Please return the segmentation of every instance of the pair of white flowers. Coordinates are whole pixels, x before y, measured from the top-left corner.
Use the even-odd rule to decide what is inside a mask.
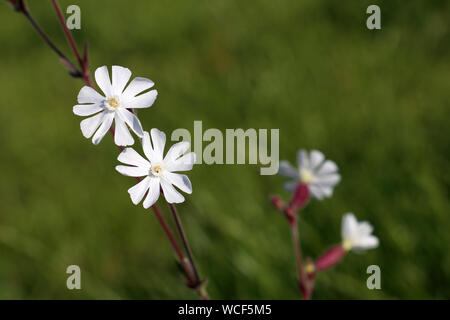
[[[140,182],[128,190],[133,203],[137,204],[144,199],[143,204],[144,208],[148,208],[155,204],[159,197],[161,188],[167,203],[180,203],[184,201],[184,197],[173,186],[189,194],[192,193],[192,186],[188,176],[174,172],[191,170],[196,160],[194,152],[185,154],[190,147],[189,142],[180,142],[172,146],[164,158],[164,151],[166,140],[166,135],[158,129],[152,129],[149,133],[143,130],[141,123],[134,113],[134,109],[148,108],[155,102],[157,95],[157,90],[150,90],[154,85],[153,81],[145,78],[137,77],[130,82],[132,72],[127,68],[112,65],[111,79],[106,65],[95,70],[95,80],[104,95],[85,85],[78,94],[78,105],[73,106],[73,112],[79,116],[90,116],[80,122],[82,134],[87,138],[92,137],[92,141],[96,146],[110,130],[114,132],[114,141],[116,145],[123,147],[133,145],[134,139],[130,132],[134,132],[142,141],[142,146],[146,159],[132,148],[125,148],[117,159],[124,164],[116,167],[117,171],[126,176],[143,178]],[[114,129],[111,128],[114,122]]]
[[[313,197],[319,200],[332,196],[334,187],[339,183],[341,178],[336,163],[330,160],[326,160],[324,154],[316,149],[309,152],[300,149],[297,154],[297,162],[298,168],[294,168],[288,161],[281,161],[280,164],[279,174],[291,179],[284,186],[289,191],[293,191],[299,183],[303,183],[307,185],[310,192]],[[373,228],[367,221],[359,222],[352,213],[348,213],[343,216],[341,229],[342,245],[346,251],[350,250],[359,251],[378,247],[379,242],[378,238],[372,235]]]

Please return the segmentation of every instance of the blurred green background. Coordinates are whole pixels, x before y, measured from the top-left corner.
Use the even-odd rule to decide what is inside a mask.
[[[366,27],[366,9],[373,1],[306,0],[302,1],[146,1],[60,1],[62,9],[73,3],[80,5],[82,29],[73,33],[80,46],[88,41],[92,70],[99,66],[116,64],[128,67],[137,75],[153,79],[160,95],[152,108],[138,113],[145,128],[157,127],[169,133],[178,127],[193,130],[193,120],[203,120],[203,128],[280,128],[280,157],[294,162],[298,148],[319,149],[338,164],[343,178],[331,199],[310,202],[301,217],[301,237],[305,255],[315,257],[340,240],[341,215],[349,211],[373,224],[382,246],[362,254],[349,254],[337,267],[318,276],[314,299],[361,299],[450,298],[449,134],[450,104],[450,1],[375,1],[382,9],[382,31],[369,31]],[[182,285],[169,245],[153,213],[131,203],[126,190],[136,182],[115,172],[117,149],[108,135],[98,147],[82,137],[79,127],[80,118],[71,113],[82,81],[69,77],[54,53],[49,50],[24,17],[12,11],[6,2],[1,0],[0,101],[0,299],[37,298],[47,299],[110,298],[116,299],[196,298],[194,293]],[[289,196],[282,188],[282,176],[261,176],[257,165],[198,165],[189,174],[195,191],[178,207],[202,275],[209,279],[208,290],[212,298],[239,299],[298,299],[299,295],[295,281],[296,269],[286,221],[272,209],[268,200],[270,194]],[[55,42],[73,59],[49,1],[29,1],[30,10]],[[67,290],[65,268],[72,263],[82,267],[82,290]],[[381,267],[382,290],[368,290],[366,268],[373,263]],[[170,220],[169,210],[161,200],[160,205]]]

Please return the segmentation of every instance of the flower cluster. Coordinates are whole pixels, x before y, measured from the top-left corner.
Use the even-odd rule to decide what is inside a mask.
[[[293,231],[293,237],[297,232],[297,212],[304,207],[308,201],[310,197],[320,200],[331,197],[334,189],[341,179],[338,168],[335,162],[326,159],[323,153],[317,150],[313,150],[309,152],[300,149],[297,154],[297,168],[293,167],[288,161],[280,161],[279,174],[290,179],[289,181],[284,184],[285,189],[292,192],[292,198],[287,205],[278,197],[272,197],[271,201],[275,208],[284,214],[288,220]],[[348,213],[343,216],[341,230],[342,242],[338,245],[331,247],[314,262],[309,259],[305,266],[301,263],[299,266],[299,274],[300,287],[305,298],[309,298],[312,292],[314,279],[316,272],[327,269],[339,262],[349,250],[357,252],[377,247],[379,243],[378,238],[372,235],[373,227],[367,222],[358,222],[353,213]],[[297,251],[297,255],[301,257],[300,248],[298,244]]]
[[[78,104],[72,108],[75,115],[89,117],[81,121],[80,126],[83,136],[92,139],[93,144],[98,145],[108,131],[114,132],[114,143],[121,148],[125,147],[118,157],[118,161],[126,165],[117,165],[116,170],[123,175],[138,178],[139,183],[127,190],[133,203],[137,204],[143,200],[143,205],[146,209],[154,205],[159,198],[161,189],[167,203],[182,203],[185,199],[175,188],[175,187],[188,194],[192,193],[192,184],[186,175],[174,172],[191,170],[196,160],[194,152],[186,153],[190,148],[190,142],[180,142],[172,146],[164,157],[164,150],[166,142],[166,135],[161,131],[155,128],[150,130],[150,134],[143,129],[140,121],[134,112],[134,109],[150,108],[157,98],[157,90],[149,90],[154,86],[154,82],[146,78],[136,77],[130,83],[131,71],[127,68],[112,65],[111,79],[106,65],[95,69],[95,80],[103,94],[99,93],[89,86],[83,86],[78,95]],[[141,141],[145,158],[129,146],[133,145],[135,141],[131,133],[132,131]]]

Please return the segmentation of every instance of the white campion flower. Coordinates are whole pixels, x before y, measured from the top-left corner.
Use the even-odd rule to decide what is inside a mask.
[[[279,174],[293,180],[284,184],[285,189],[289,191],[294,191],[299,182],[307,184],[310,192],[316,199],[321,200],[327,197],[331,197],[333,193],[333,189],[340,180],[340,176],[338,172],[338,168],[334,161],[326,160],[323,153],[317,150],[313,150],[308,153],[308,152],[302,149],[297,152],[297,159],[298,169],[294,168],[289,162],[284,160],[280,162],[279,170]]]
[[[96,146],[108,132],[114,120],[115,124],[114,140],[116,145],[121,146],[134,145],[134,140],[129,131],[128,126],[138,137],[142,138],[143,134],[142,126],[139,120],[134,113],[126,109],[148,108],[153,104],[157,96],[157,90],[153,90],[143,93],[154,85],[153,81],[145,78],[136,77],[126,86],[131,76],[131,71],[127,68],[119,66],[112,66],[112,82],[110,79],[108,69],[105,65],[96,69],[95,74],[95,79],[97,83],[104,95],[100,94],[92,88],[88,86],[84,86],[80,91],[78,95],[78,104],[73,107],[74,114],[81,116],[92,116],[83,120],[80,125],[83,135],[87,138],[93,136],[92,141]]]
[[[349,250],[360,251],[378,247],[379,241],[377,237],[372,234],[373,228],[371,224],[365,221],[361,222],[358,222],[353,213],[348,213],[343,216],[341,229],[342,243],[343,248],[348,251]]]
[[[152,129],[150,133],[146,132],[143,133],[142,145],[146,160],[132,148],[127,148],[122,151],[118,158],[119,161],[130,166],[126,166],[122,165],[116,166],[116,170],[124,175],[134,177],[146,177],[128,190],[132,201],[136,205],[142,200],[147,192],[143,205],[146,209],[152,206],[159,198],[161,188],[165,198],[170,203],[181,203],[186,199],[173,187],[175,186],[185,193],[192,194],[192,186],[188,177],[183,174],[173,173],[180,171],[187,171],[191,170],[196,160],[195,152],[184,154],[190,148],[190,143],[185,141],[179,142],[175,144],[170,148],[165,157],[163,157],[166,140],[166,135],[161,131],[157,129]]]

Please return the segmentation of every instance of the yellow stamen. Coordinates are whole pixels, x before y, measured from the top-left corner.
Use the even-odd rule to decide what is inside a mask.
[[[112,98],[108,99],[108,103],[111,107],[115,107],[114,108],[118,106],[118,104],[119,104],[115,98]]]

